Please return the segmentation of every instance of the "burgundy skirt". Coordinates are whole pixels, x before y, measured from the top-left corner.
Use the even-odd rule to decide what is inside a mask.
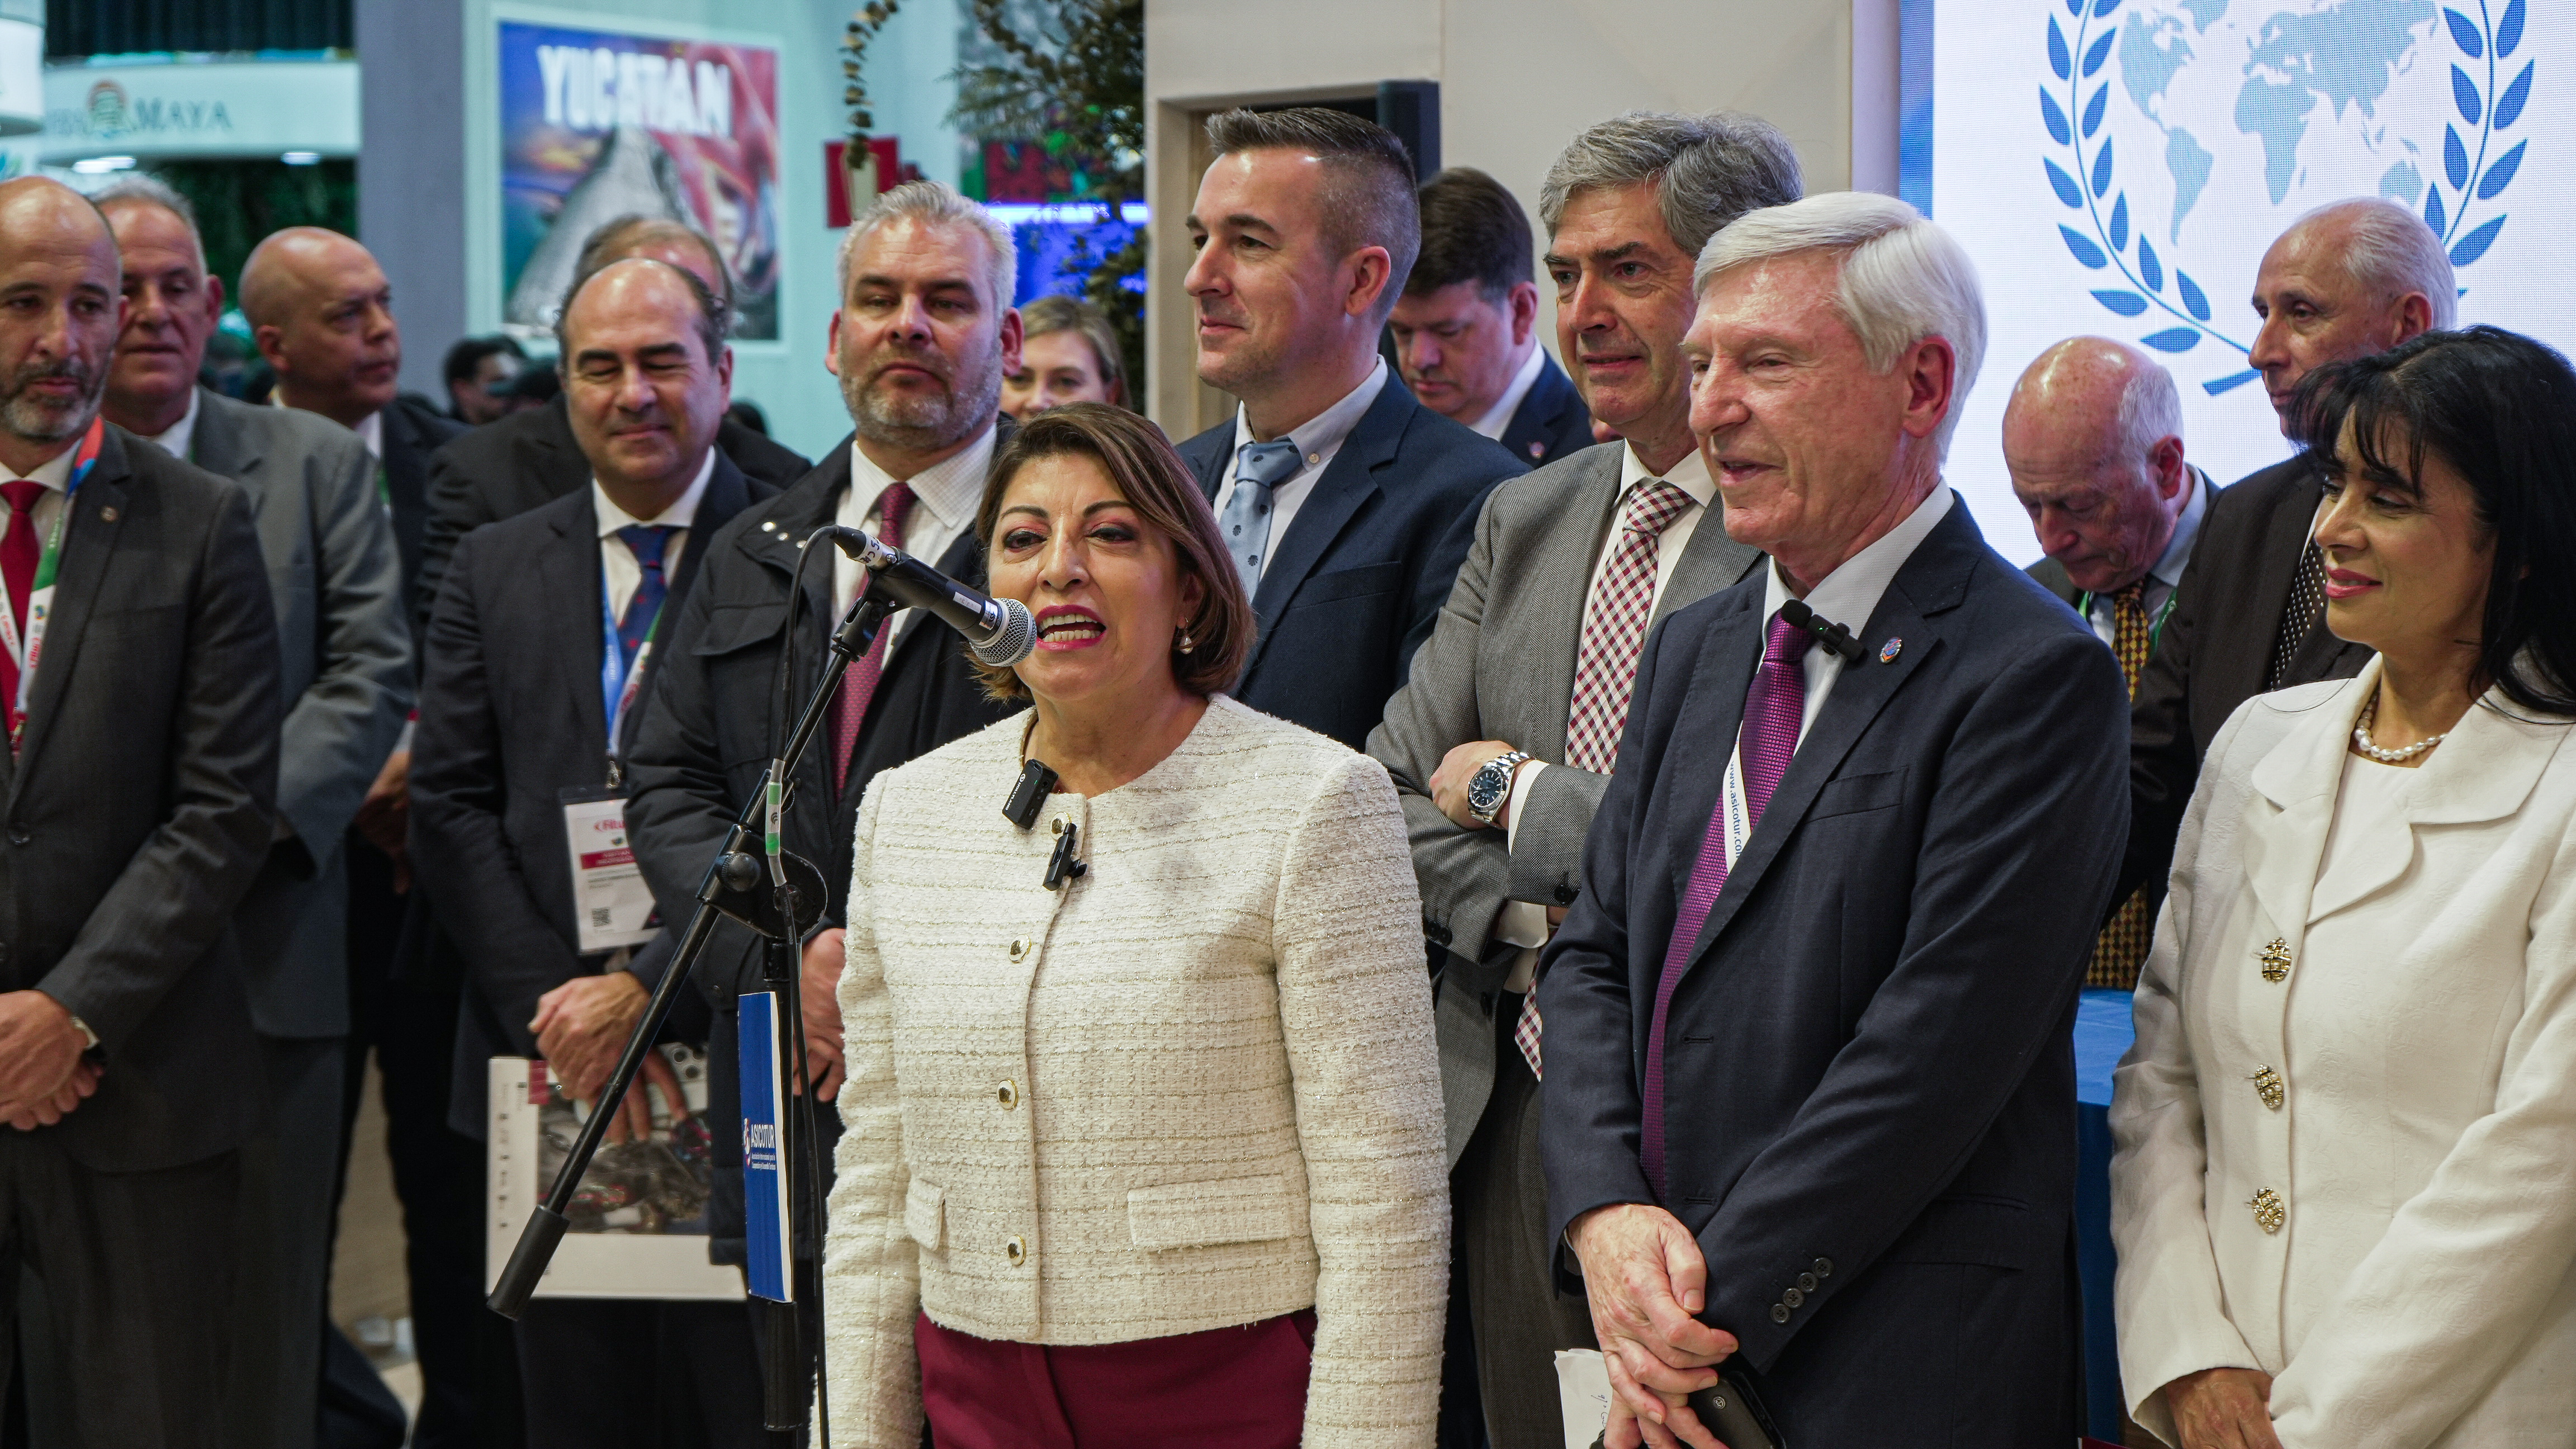
[[[1311,1309],[1236,1327],[1108,1345],[1048,1346],[987,1340],[942,1327],[923,1314],[916,1319],[916,1339],[925,1408],[938,1449],[1196,1449],[1218,1443],[1233,1449],[1297,1449],[1301,1438],[1316,1317]]]

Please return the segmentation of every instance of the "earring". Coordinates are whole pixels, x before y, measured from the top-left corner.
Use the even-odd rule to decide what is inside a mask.
[[[1194,643],[1186,629],[1182,628],[1178,631],[1177,651],[1188,655],[1194,648]]]

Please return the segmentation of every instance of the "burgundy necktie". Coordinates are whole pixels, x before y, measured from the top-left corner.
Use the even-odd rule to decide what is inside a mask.
[[[834,745],[832,780],[836,800],[844,792],[857,740],[882,673],[888,631],[881,626],[867,653],[850,664],[832,708],[830,720]],[[895,482],[883,490],[878,503],[879,524],[876,535],[889,548],[901,548],[904,521],[915,496],[906,482]],[[837,619],[827,622],[827,628],[837,626]],[[867,587],[863,572],[861,588]]]
[[[1816,636],[1776,615],[1769,626],[1763,658],[1748,693],[1738,743],[1748,840],[1756,827],[1794,753],[1804,712],[1805,686],[1802,659]],[[1659,1200],[1665,1196],[1664,1043],[1669,1005],[1711,909],[1728,876],[1726,798],[1723,788],[1701,842],[1663,961],[1653,1007],[1642,1094],[1640,1163]]]
[[[30,632],[30,596],[39,565],[40,549],[33,512],[46,487],[36,480],[20,479],[0,484],[0,500],[6,500],[10,510],[5,532],[0,534],[0,583],[5,583],[7,598],[22,650]],[[0,649],[0,703],[14,716],[21,673],[18,658]]]

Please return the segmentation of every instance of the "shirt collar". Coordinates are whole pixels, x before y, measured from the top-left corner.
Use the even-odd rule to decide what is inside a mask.
[[[40,465],[30,473],[19,474],[0,463],[0,482],[27,480],[39,482],[48,490],[59,492],[66,491],[74,458],[79,451],[79,443],[76,439],[73,445]]]
[[[1648,470],[1634,450],[1633,444],[1623,444],[1622,459],[1621,495],[1623,499],[1641,481],[1657,477],[1681,489],[1704,508],[1713,505],[1716,495],[1715,485],[1704,455],[1696,446],[1678,463],[1664,474],[1657,475]]]
[[[635,518],[616,505],[594,475],[592,482],[592,498],[600,537],[606,539],[625,527],[641,525],[689,528],[711,478],[717,451],[710,447],[695,478],[680,498],[649,520]]]
[[[1512,418],[1538,379],[1545,362],[1545,348],[1533,340],[1528,355],[1495,405],[1474,425],[1473,430],[1484,436],[1499,441],[1508,430]]]
[[[2149,572],[2154,580],[2169,587],[2177,586],[2196,542],[2196,535],[2206,513],[2211,485],[2206,475],[2196,465],[2187,469],[2189,498],[2177,520],[2166,547]]]
[[[175,457],[186,460],[200,414],[201,396],[197,388],[191,386],[188,395],[188,405],[182,419],[161,433],[152,436],[148,439]]]
[[[945,528],[954,532],[971,524],[980,507],[992,459],[997,447],[998,427],[990,423],[966,448],[904,480],[896,480],[864,453],[854,438],[851,444],[851,496],[862,504],[861,515],[879,494],[896,481],[907,482],[919,503],[927,507]]]
[[[1322,412],[1282,436],[1293,443],[1308,467],[1325,453],[1339,448],[1376,400],[1390,376],[1383,356],[1377,358],[1370,373],[1356,388]],[[1254,440],[1245,408],[1239,403],[1235,431],[1236,449]]]
[[[1891,582],[1926,536],[1954,506],[1955,493],[1942,483],[1903,520],[1821,580],[1803,598],[1822,620],[1842,624],[1855,633],[1863,631]],[[1767,573],[1765,613],[1766,619],[1793,596],[1775,559]]]
[[[362,419],[352,430],[360,437],[371,457],[381,461],[383,454],[383,414],[381,410]],[[280,408],[290,407],[279,392],[271,391],[270,405]],[[195,402],[192,397],[191,421],[195,416]]]

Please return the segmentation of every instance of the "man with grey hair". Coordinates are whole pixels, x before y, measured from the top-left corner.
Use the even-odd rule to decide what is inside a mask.
[[[985,556],[973,528],[991,458],[1012,425],[997,410],[1002,377],[1019,366],[1020,320],[1012,304],[1016,258],[1010,235],[980,206],[940,183],[921,181],[887,191],[848,230],[837,269],[842,294],[827,356],[856,429],[852,439],[784,493],[749,508],[706,541],[697,585],[656,650],[656,700],[630,745],[628,825],[638,862],[669,920],[686,919],[702,876],[763,769],[779,722],[778,641],[796,616],[794,702],[799,706],[820,677],[826,638],[864,584],[863,571],[831,549],[828,566],[807,568],[803,601],[789,607],[805,538],[827,523],[861,528],[980,588]],[[953,633],[913,610],[891,619],[863,661],[848,671],[823,729],[803,759],[783,826],[783,846],[823,866],[827,880],[850,877],[856,804],[874,775],[993,722],[1014,708],[988,699]],[[712,938],[699,976],[714,1009],[709,1078],[713,1120],[737,1116],[736,1003],[741,992],[762,990],[758,943],[729,922]],[[836,1097],[841,1068],[837,985],[843,965],[841,892],[834,892],[802,956],[807,1062],[822,1104]],[[711,1229],[717,1262],[744,1262],[739,1142],[719,1133]],[[818,1266],[799,1262],[805,1351],[820,1343]],[[839,1119],[820,1105],[826,1165]]]
[[[2337,639],[2325,625],[2323,556],[2308,535],[2323,487],[2312,466],[2296,457],[2255,472],[2217,495],[2153,657],[2140,678],[2131,724],[2133,798],[2129,841],[2119,880],[2122,898],[2139,886],[2160,902],[2181,818],[2195,787],[2200,761],[2235,708],[2255,694],[2358,673],[2372,653],[2367,647]],[[2256,278],[2253,307],[2262,322],[2249,355],[2286,432],[2293,432],[2296,389],[2309,372],[2329,363],[2371,356],[2425,332],[2454,326],[2458,291],[2450,262],[2429,227],[2408,208],[2377,197],[2323,205],[2298,219],[2267,249]]]
[[[2179,397],[2169,372],[2137,348],[2108,338],[2076,337],[2051,346],[2024,371],[2007,406],[2002,426],[2004,456],[2015,494],[2031,518],[2045,556],[2027,572],[2081,614],[2118,660],[2131,695],[2175,604],[2214,486],[2184,458]],[[2145,891],[2131,891],[2105,926],[2086,974],[2087,987],[2132,990],[2153,929]]]
[[[234,916],[272,1110],[267,1126],[242,1148],[228,1392],[219,1406],[227,1442],[248,1449],[298,1449],[314,1441],[320,1361],[327,1333],[325,1272],[339,1178],[345,1042],[352,1025],[347,944],[348,870],[343,838],[400,732],[412,698],[411,652],[393,527],[377,491],[375,463],[356,434],[310,411],[248,406],[198,384],[199,366],[223,308],[223,281],[209,272],[191,207],[162,181],[134,176],[94,197],[119,243],[126,310],[103,400],[107,419],[179,458],[240,484],[251,496],[280,636],[284,714],[274,837],[260,873]]]
[[[1839,1445],[1939,1442],[2054,1449],[2075,1435],[2074,1280],[2066,1250],[2075,1150],[2071,1016],[2124,827],[2123,688],[2111,656],[2066,609],[1990,549],[1941,475],[1943,449],[1985,345],[1982,294],[1964,250],[1901,201],[1840,192],[1748,214],[1716,234],[1697,266],[1698,315],[1684,345],[1696,381],[1690,421],[1715,474],[1728,534],[1771,555],[1754,577],[1672,616],[1640,652],[1621,756],[1588,838],[1582,891],[1554,941],[1540,989],[1548,1040],[1543,1139],[1553,1257],[1564,1289],[1586,1292],[1613,1386],[1610,1447],[1719,1443],[1683,1400],[1726,1374],[1726,1400],[1762,1401],[1785,1443]]]
[[[1496,443],[1422,405],[1388,369],[1377,343],[1420,249],[1412,159],[1389,131],[1336,110],[1295,108],[1274,112],[1227,111],[1209,119],[1206,131],[1218,154],[1203,176],[1187,223],[1196,255],[1182,281],[1195,313],[1198,378],[1237,397],[1236,414],[1178,448],[1209,499],[1259,622],[1259,639],[1232,694],[1244,703],[1361,748],[1433,625],[1470,545],[1476,508],[1492,485],[1526,468]]]
[[[1497,1449],[1544,1449],[1561,1436],[1553,1351],[1592,1344],[1591,1322],[1580,1300],[1559,1295],[1547,1270],[1546,1188],[1537,1151],[1544,1023],[1529,1002],[1539,949],[1583,887],[1582,850],[1617,750],[1639,651],[1653,623],[1751,574],[1761,554],[1731,539],[1715,517],[1716,487],[1689,431],[1689,375],[1680,345],[1695,312],[1690,272],[1699,245],[1734,216],[1797,199],[1796,158],[1779,132],[1753,117],[1629,113],[1579,134],[1551,167],[1544,192],[1560,351],[1593,379],[1594,403],[1615,413],[1625,441],[1594,445],[1497,487],[1482,509],[1472,548],[1433,633],[1369,744],[1395,780],[1409,825],[1427,929],[1440,969],[1437,1003],[1460,1278],[1473,1336],[1488,1436]]]

